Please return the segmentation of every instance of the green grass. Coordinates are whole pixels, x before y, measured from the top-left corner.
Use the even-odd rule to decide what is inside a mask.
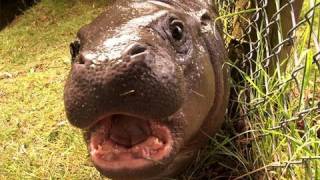
[[[263,39],[262,32],[257,31],[256,35],[261,42],[255,60],[248,59],[256,66],[256,70],[250,68],[247,74],[241,67],[237,67],[232,63],[228,64],[237,70],[244,82],[233,81],[231,86],[237,89],[237,113],[241,117],[232,119],[228,118],[222,130],[207,148],[203,151],[195,165],[191,167],[191,174],[194,179],[211,176],[212,179],[232,178],[237,179],[320,179],[320,149],[320,70],[312,59],[320,51],[315,44],[316,40],[319,44],[320,16],[320,10],[319,5],[314,15],[314,20],[310,19],[310,24],[304,23],[297,30],[297,40],[291,52],[292,56],[289,60],[288,66],[285,72],[280,69],[273,74],[267,73],[263,67],[262,61],[265,57],[267,40]],[[221,16],[226,28],[231,23],[234,15],[252,12],[250,10],[233,13],[221,10]],[[304,15],[318,1],[305,1],[301,15]],[[227,41],[232,35],[226,34]],[[257,70],[260,70],[258,74],[253,74]],[[185,179],[190,179],[189,173]],[[239,133],[239,125],[242,129]]]
[[[53,1],[45,0],[40,3],[15,20],[14,24],[0,32],[0,104],[0,179],[38,179],[49,178],[80,179],[84,177],[100,178],[100,176],[87,159],[87,152],[80,131],[70,126],[65,117],[62,97],[63,93],[63,87],[70,65],[70,59],[68,47],[78,29],[91,20],[102,11],[102,7],[105,3],[97,3],[69,1]]]
[[[44,0],[27,11],[15,20],[15,22],[0,33],[0,179],[101,179],[100,175],[90,163],[80,130],[72,127],[65,118],[62,96],[64,83],[70,66],[70,58],[68,47],[80,27],[88,22],[101,12],[106,3],[102,0],[94,3],[88,0],[79,1],[57,0]],[[202,152],[189,169],[181,178],[192,179],[225,177],[255,179],[259,178],[268,179],[320,179],[320,149],[320,142],[318,136],[320,125],[320,118],[319,111],[313,110],[303,114],[302,111],[314,108],[320,100],[320,73],[315,64],[312,64],[312,57],[317,51],[310,35],[311,27],[318,33],[320,11],[318,10],[312,25],[305,24],[298,29],[298,39],[294,49],[299,61],[294,63],[291,59],[286,73],[270,75],[263,70],[258,77],[240,71],[248,92],[243,87],[239,87],[238,108],[239,114],[245,114],[244,119],[228,119],[220,132]],[[295,69],[301,65],[306,66],[295,75],[300,84],[296,84],[291,75]],[[243,124],[244,130],[240,132],[236,131],[235,125]],[[307,2],[303,9],[304,13],[311,7]],[[229,14],[220,19],[226,20],[234,15]],[[257,62],[264,58],[260,55]],[[244,100],[249,96],[250,102]],[[233,81],[234,87],[239,85]],[[262,67],[258,62],[256,67]],[[264,99],[264,103],[257,103]]]

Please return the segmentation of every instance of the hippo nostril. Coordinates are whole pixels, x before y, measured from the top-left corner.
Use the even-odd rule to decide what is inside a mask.
[[[81,54],[81,57],[80,55],[76,61],[78,64],[85,64],[85,61],[83,56]]]
[[[78,55],[78,59],[77,57],[76,62],[79,64],[89,65],[92,64],[92,60],[88,59],[82,54],[81,53],[79,57]]]
[[[148,49],[147,48],[139,44],[136,44],[132,46],[130,52],[129,50],[129,55],[131,55],[131,56],[139,54],[144,52]]]

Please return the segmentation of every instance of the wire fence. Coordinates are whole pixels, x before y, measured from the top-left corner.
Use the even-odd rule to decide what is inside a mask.
[[[310,179],[320,179],[320,71],[320,2],[316,0],[305,1],[301,0],[215,0],[220,9],[220,17],[225,25],[224,33],[227,40],[230,58],[231,74],[233,78],[229,113],[228,117],[234,126],[235,138],[231,138],[230,142],[241,142],[234,148],[244,153],[243,157],[237,159],[243,167],[241,171],[232,174],[235,179],[249,178],[253,179],[260,178],[266,179],[281,178],[299,179],[303,178]]]

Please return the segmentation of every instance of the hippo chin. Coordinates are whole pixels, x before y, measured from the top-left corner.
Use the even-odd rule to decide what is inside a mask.
[[[202,145],[208,140],[208,136],[212,136],[216,133],[223,121],[228,99],[228,76],[225,64],[226,54],[223,40],[219,31],[213,24],[216,15],[211,4],[205,1],[173,0],[152,0],[148,1],[134,0],[117,0],[114,4],[110,5],[105,12],[90,23],[79,30],[76,41],[71,44],[72,67],[65,87],[64,98],[67,117],[71,124],[83,130],[92,162],[103,175],[116,179],[137,179],[173,177],[184,169]]]

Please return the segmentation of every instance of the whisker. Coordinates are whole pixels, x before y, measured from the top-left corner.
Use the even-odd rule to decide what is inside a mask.
[[[197,95],[203,98],[204,98],[206,97],[202,94],[191,89],[192,92]]]
[[[130,91],[122,93],[121,95],[120,93],[120,96],[124,96],[135,93],[135,90],[130,90]]]
[[[144,157],[142,158],[156,163],[162,165],[164,165],[164,163],[160,161],[150,158],[146,157]]]

